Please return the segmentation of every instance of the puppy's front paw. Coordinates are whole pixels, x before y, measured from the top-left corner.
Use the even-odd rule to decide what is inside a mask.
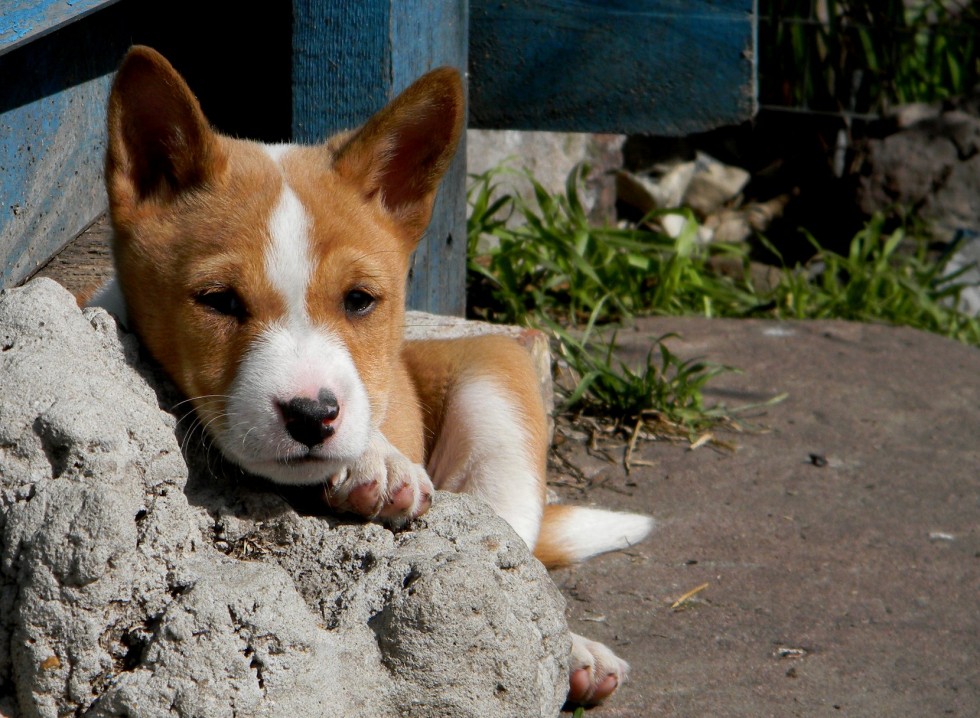
[[[570,684],[567,702],[573,705],[597,705],[608,697],[626,680],[629,668],[628,664],[617,656],[605,645],[572,633],[572,648],[570,660]]]
[[[400,526],[425,513],[430,507],[434,490],[431,480],[423,467],[412,462],[394,447],[381,435],[377,433],[363,455],[349,467],[329,479],[324,490],[325,501],[333,508],[357,514],[373,520],[379,520],[395,526]]]

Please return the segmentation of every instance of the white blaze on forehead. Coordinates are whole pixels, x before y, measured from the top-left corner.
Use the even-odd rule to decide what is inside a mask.
[[[289,318],[305,322],[307,318],[306,305],[306,295],[312,272],[312,265],[310,241],[311,218],[295,193],[283,177],[280,197],[270,217],[268,227],[271,242],[266,251],[265,260],[266,272],[273,286],[285,300]],[[267,154],[278,165],[283,155],[290,149],[290,145],[271,145],[266,147]]]
[[[263,145],[263,148],[269,156],[275,163],[279,164],[283,156],[295,146],[289,143],[280,143],[278,144],[269,144]]]
[[[281,161],[291,148],[287,145],[265,146],[265,150],[281,178],[279,195],[266,227],[270,239],[264,254],[265,272],[274,290],[280,294],[286,306],[286,314],[261,329],[244,354],[228,392],[224,420],[208,425],[224,454],[249,471],[284,484],[315,484],[338,472],[364,452],[373,427],[370,399],[350,354],[340,338],[311,319],[305,304],[314,269],[312,240],[313,220],[288,182]],[[290,436],[279,407],[295,398],[316,399],[324,388],[334,394],[342,410],[334,424],[335,434],[318,446],[308,448]]]

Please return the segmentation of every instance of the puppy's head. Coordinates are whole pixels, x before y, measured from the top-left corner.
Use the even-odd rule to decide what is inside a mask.
[[[287,484],[319,482],[361,454],[371,433],[398,404],[392,397],[392,370],[399,358],[404,315],[404,291],[409,258],[430,219],[437,186],[452,157],[463,126],[462,88],[457,72],[446,67],[425,75],[359,129],[316,146],[266,145],[223,137],[212,130],[186,83],[162,56],[147,47],[130,50],[117,74],[109,101],[106,176],[113,224],[116,271],[132,328],[193,404],[201,420],[226,455],[250,471]]]

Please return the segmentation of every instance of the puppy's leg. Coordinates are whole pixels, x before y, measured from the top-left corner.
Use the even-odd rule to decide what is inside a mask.
[[[567,701],[573,704],[596,705],[612,694],[627,678],[629,668],[628,664],[617,656],[604,644],[587,639],[578,634],[572,633],[572,647],[569,668],[569,676],[570,686]]]
[[[481,496],[533,549],[539,533],[545,498],[545,473],[548,444],[546,418],[535,373],[525,350],[512,339],[497,335],[456,340],[413,342],[406,346],[406,359],[417,386],[423,410],[427,436],[427,467],[437,489]]]
[[[600,552],[622,548],[647,535],[653,521],[637,515],[561,506],[545,507],[547,450],[547,421],[534,370],[524,349],[510,338],[486,337],[463,340],[412,343],[406,349],[406,360],[417,383],[429,439],[427,466],[436,488],[481,496],[509,524],[546,565],[559,565],[577,561]],[[609,696],[626,680],[628,665],[603,644],[573,634],[568,702],[594,705]]]

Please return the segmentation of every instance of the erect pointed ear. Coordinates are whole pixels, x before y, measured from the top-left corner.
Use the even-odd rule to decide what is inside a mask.
[[[450,164],[464,126],[464,104],[462,83],[458,71],[449,67],[441,67],[422,76],[350,137],[337,153],[335,168],[337,172],[360,187],[366,198],[377,196],[390,214],[409,231],[413,240],[419,240],[429,222],[439,182]]]
[[[125,57],[115,77],[108,104],[108,143],[106,174],[109,194],[114,205],[132,206],[149,199],[166,200],[208,181],[224,166],[217,140],[201,110],[199,103],[183,79],[162,55],[148,47],[134,46]]]

